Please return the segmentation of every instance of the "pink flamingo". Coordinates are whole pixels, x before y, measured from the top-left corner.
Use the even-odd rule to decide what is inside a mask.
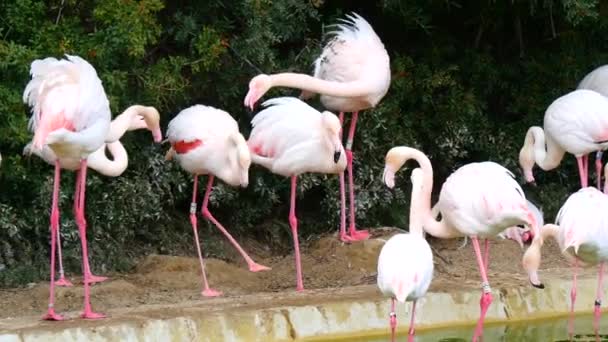
[[[523,146],[519,154],[519,162],[527,182],[534,182],[532,170],[535,163],[542,169],[546,171],[556,168],[563,158],[565,152],[574,154],[577,160],[581,187],[587,187],[588,181],[588,154],[595,151],[602,151],[608,148],[608,99],[594,91],[581,89],[573,91],[557,99],[547,108],[544,118],[544,129],[537,126],[530,127],[527,132]],[[601,157],[599,158],[600,166],[596,167],[598,181],[601,178]]]
[[[66,59],[58,60],[52,57],[33,61],[30,69],[31,79],[24,90],[23,101],[33,108],[30,120],[30,128],[34,133],[33,148],[40,150],[47,144],[59,159],[76,155],[80,160],[80,171],[76,188],[78,202],[76,220],[81,240],[83,257],[83,274],[90,272],[88,257],[86,234],[86,223],[84,211],[87,163],[88,156],[103,146],[110,126],[111,114],[108,100],[101,81],[93,67],[85,60],[77,56],[66,55]],[[57,314],[54,309],[55,254],[56,236],[58,231],[59,215],[58,201],[61,164],[55,159],[55,173],[51,215],[51,237],[50,294],[48,312],[42,319],[62,321],[63,317]],[[89,319],[102,318],[106,316],[92,311],[90,301],[90,284],[85,278],[84,285],[84,310],[81,317]]]
[[[297,178],[301,173],[310,172],[336,174],[343,172],[347,164],[340,138],[341,125],[336,115],[327,111],[321,113],[295,97],[282,97],[268,100],[262,104],[265,108],[256,115],[251,122],[253,127],[248,141],[253,163],[258,164],[276,174],[291,178],[291,189],[289,222],[292,230],[295,252],[297,291],[304,290],[302,275],[298,237],[298,224],[295,212],[295,202]]]
[[[529,273],[530,282],[537,287],[543,287],[537,272],[540,265],[542,241],[548,237],[553,237],[557,242],[565,257],[573,264],[573,283],[571,291],[571,312],[569,326],[569,333],[571,337],[574,330],[574,306],[576,298],[577,274],[579,266],[591,266],[599,264],[598,273],[598,285],[594,310],[594,325],[596,334],[598,334],[601,311],[600,309],[603,292],[603,269],[608,257],[608,225],[605,217],[608,212],[608,197],[598,190],[592,187],[579,189],[575,194],[570,195],[558,213],[556,219],[556,224],[546,224],[541,229],[542,239],[535,240],[524,255],[523,262],[524,267]]]
[[[202,273],[203,288],[202,295],[207,297],[220,296],[221,292],[211,289],[208,284],[197,231],[196,202],[199,175],[209,174],[206,190],[201,210],[204,217],[209,220],[222,232],[241,254],[246,261],[250,271],[255,272],[269,270],[271,268],[255,263],[228,232],[212,215],[208,209],[208,203],[215,176],[233,186],[247,187],[248,183],[248,172],[251,162],[250,153],[245,140],[239,131],[237,122],[226,112],[209,106],[195,105],[181,111],[168,125],[167,135],[172,147],[167,153],[167,160],[175,159],[183,169],[194,175],[194,182],[192,200],[190,208],[190,220],[193,228],[196,246]]]
[[[391,237],[384,245],[379,255],[377,269],[377,285],[383,294],[391,298],[390,324],[391,330],[391,341],[395,341],[395,330],[397,323],[395,308],[395,300],[401,302],[412,301],[411,318],[408,341],[413,342],[415,331],[414,327],[416,303],[418,299],[425,295],[432,281],[434,268],[432,251],[423,234],[423,219],[421,215],[420,202],[423,189],[423,176],[421,168],[417,168],[412,171],[411,177],[412,187],[409,222],[409,234],[397,234]],[[395,184],[388,184],[391,188]]]
[[[476,341],[482,333],[485,316],[492,299],[491,289],[487,276],[489,261],[489,238],[495,237],[507,228],[521,224],[531,228],[536,239],[537,228],[533,214],[528,208],[523,191],[510,171],[498,164],[491,162],[470,163],[459,168],[447,178],[441,189],[437,206],[442,218],[438,222],[432,214],[430,203],[433,184],[433,171],[429,159],[421,151],[408,147],[395,147],[387,152],[383,181],[390,187],[394,186],[394,175],[404,163],[411,159],[417,160],[423,172],[423,188],[420,209],[423,220],[423,227],[426,232],[438,238],[452,238],[467,236],[471,237],[482,279],[481,314],[472,341]],[[478,238],[485,238],[484,254],[482,257]]]
[[[340,112],[339,118],[342,125],[345,112],[353,112],[346,145],[347,166],[349,181],[349,236],[346,233],[344,224],[340,228],[340,239],[346,242],[363,240],[369,237],[367,230],[355,230],[355,203],[352,164],[353,160],[352,147],[359,111],[375,107],[387,93],[391,82],[390,59],[380,39],[367,21],[355,13],[341,20],[343,24],[332,25],[337,27],[336,31],[329,32],[330,39],[315,62],[314,76],[292,73],[283,73],[271,75],[259,74],[249,82],[249,91],[243,102],[252,109],[258,100],[273,87],[281,86],[302,89],[301,99],[311,98],[314,93],[321,94],[320,100],[328,110]],[[344,174],[340,172],[341,215],[345,217],[345,193]]]
[[[110,123],[110,128],[106,140],[117,140],[110,143],[105,143],[97,150],[87,157],[87,167],[96,171],[103,175],[111,177],[118,177],[126,170],[128,163],[128,156],[122,144],[118,140],[128,131],[147,128],[153,133],[155,142],[160,142],[162,135],[159,124],[160,116],[156,108],[137,105],[132,105]],[[41,158],[49,164],[54,166],[55,160],[59,162],[61,169],[76,171],[77,175],[80,168],[80,159],[78,154],[69,156],[65,154],[59,159],[49,146],[45,145],[40,149],[33,149],[30,141],[23,150],[26,155],[34,154]],[[55,285],[69,287],[73,285],[65,276],[62,261],[62,254],[59,230],[57,236],[57,248],[59,264],[59,279],[56,280]],[[91,284],[106,281],[107,277],[93,275],[90,270],[85,269],[84,278]],[[74,214],[78,213],[78,190],[76,190],[74,201]],[[105,153],[106,147],[112,156],[112,161],[107,157]]]

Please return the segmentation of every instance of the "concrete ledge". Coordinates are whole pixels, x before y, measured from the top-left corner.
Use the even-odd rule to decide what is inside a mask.
[[[387,320],[390,300],[381,297],[375,286],[359,286],[350,288],[307,291],[301,294],[294,293],[292,303],[288,301],[282,306],[272,306],[273,294],[259,294],[235,298],[193,302],[167,306],[144,306],[134,309],[110,312],[111,318],[98,321],[87,321],[76,319],[60,322],[45,322],[36,317],[31,317],[0,320],[0,342],[47,341],[222,341],[229,342],[315,340],[350,335],[379,335],[388,333]],[[487,313],[487,334],[492,331],[491,323],[553,317],[568,314],[570,302],[570,280],[546,280],[546,289],[540,290],[531,287],[493,290],[494,300]],[[428,293],[426,297],[418,302],[418,311],[416,317],[417,331],[448,326],[474,324],[478,318],[480,290],[446,293]],[[588,312],[592,311],[597,284],[594,278],[579,278],[575,312]],[[409,304],[398,306],[399,328],[402,332],[406,330],[411,308]],[[263,297],[261,302],[266,304],[247,305],[253,301],[250,297]]]

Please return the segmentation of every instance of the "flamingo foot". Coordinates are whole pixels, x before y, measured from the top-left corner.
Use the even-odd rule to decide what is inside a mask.
[[[601,304],[597,299],[594,308],[594,329],[596,334],[598,334],[599,330],[599,326],[601,314]]]
[[[54,308],[49,308],[47,314],[42,317],[43,320],[56,321],[60,321],[64,320],[64,317],[56,313],[55,314]]]
[[[106,315],[101,313],[96,313],[88,309],[81,313],[80,317],[84,319],[90,319],[92,320],[97,319],[101,319],[106,318]]]
[[[354,227],[350,229],[350,237],[351,241],[359,241],[366,240],[368,239],[370,235],[368,231],[369,230],[356,230]]]
[[[72,287],[73,285],[70,281],[63,276],[62,276],[57,280],[56,279],[55,284],[56,286],[65,287]]]
[[[296,286],[296,291],[299,292],[305,291],[304,290],[304,288],[302,284],[301,286],[299,285]]]
[[[408,335],[408,342],[414,342],[414,333],[413,328]]]
[[[395,333],[397,325],[397,321],[396,314],[395,312],[391,312],[389,321],[391,330],[391,342],[395,342]]]
[[[254,272],[266,271],[271,270],[271,268],[254,262],[248,265],[249,269],[249,271]]]
[[[478,342],[479,337],[483,335],[483,327],[486,314],[489,307],[493,299],[491,292],[484,292],[480,300],[480,304],[481,312],[479,320],[477,324],[473,338],[472,342]]]
[[[96,283],[100,283],[105,281],[109,278],[108,277],[98,276],[91,274],[86,276],[85,275],[83,283],[93,284]]]
[[[222,292],[209,288],[206,289],[201,292],[201,294],[205,297],[215,297],[222,296]]]

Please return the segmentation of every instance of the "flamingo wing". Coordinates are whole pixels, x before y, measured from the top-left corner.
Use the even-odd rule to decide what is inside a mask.
[[[198,141],[202,144],[207,144],[226,137],[233,132],[238,132],[238,124],[227,112],[210,106],[199,105],[195,105],[181,111],[177,116],[170,121],[167,130],[167,138],[173,145],[179,142],[187,144]]]

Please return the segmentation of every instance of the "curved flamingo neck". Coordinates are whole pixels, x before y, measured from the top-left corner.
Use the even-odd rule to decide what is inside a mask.
[[[103,146],[98,150],[89,156],[87,160],[88,166],[103,175],[111,177],[116,177],[122,174],[126,169],[128,165],[128,156],[126,151],[120,141],[117,141]],[[107,147],[112,157],[111,161],[106,155],[105,151],[106,146]]]
[[[135,116],[140,115],[146,117],[149,115],[148,107],[140,105],[132,105],[116,117],[115,119],[111,121],[109,130],[106,138],[106,142],[113,142],[117,141],[129,130],[137,129],[141,128],[145,128],[145,126],[140,126],[132,127],[133,120]]]
[[[542,169],[546,171],[556,168],[560,163],[563,158],[565,151],[552,139],[550,135],[546,135],[544,130],[541,127],[535,126],[529,129],[526,135],[526,139],[525,140],[527,147],[533,149],[534,159],[535,163]]]
[[[304,74],[296,73],[278,73],[280,74],[269,75],[271,87],[275,87],[279,86],[300,89],[306,91],[327,95],[341,97],[356,97],[368,95],[370,92],[369,88],[363,81],[343,82],[337,82],[324,80]]]

